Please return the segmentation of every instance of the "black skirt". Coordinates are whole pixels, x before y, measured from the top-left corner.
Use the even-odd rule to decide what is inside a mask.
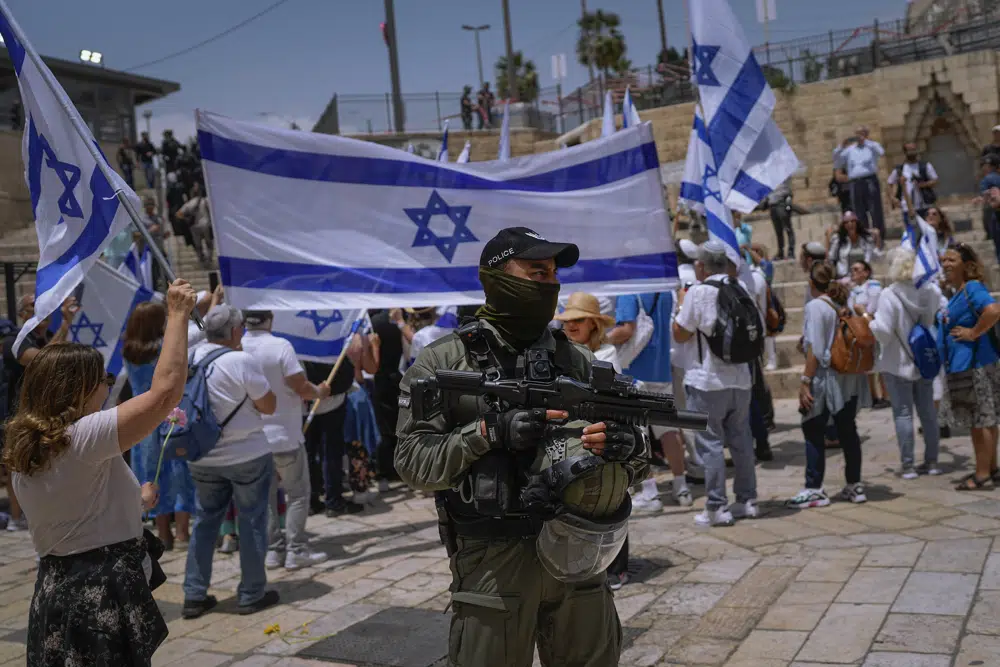
[[[63,667],[67,665],[86,667],[149,666],[152,655],[167,636],[168,630],[154,599],[142,565],[144,557],[149,553],[155,566],[163,547],[152,541],[157,539],[146,531],[144,538],[130,540],[70,556],[47,556],[41,559],[29,617],[27,645],[27,664],[33,667]]]

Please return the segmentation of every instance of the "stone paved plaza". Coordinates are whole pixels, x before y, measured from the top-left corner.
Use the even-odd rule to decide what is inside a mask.
[[[870,501],[861,507],[838,502],[824,509],[789,511],[781,503],[802,485],[804,453],[795,406],[788,400],[778,404],[778,428],[771,436],[777,460],[757,467],[763,516],[730,528],[697,529],[691,519],[703,501],[686,510],[670,506],[660,515],[635,518],[630,527],[635,580],[615,594],[628,641],[620,664],[629,667],[667,665],[746,667],[819,667],[823,665],[863,665],[867,667],[1000,666],[1000,497],[992,492],[961,493],[951,490],[958,471],[968,471],[972,450],[967,435],[943,442],[944,476],[906,482],[896,477],[897,454],[890,411],[864,412],[859,420]],[[432,501],[399,489],[376,501],[366,514],[344,519],[310,518],[315,544],[333,557],[319,568],[269,575],[282,596],[282,605],[254,616],[236,616],[233,596],[238,577],[238,558],[216,554],[214,592],[222,601],[216,611],[192,622],[179,619],[184,552],[167,553],[163,563],[170,580],[155,593],[169,622],[170,636],[154,657],[154,664],[184,667],[329,667],[333,664],[294,656],[314,640],[346,629],[389,607],[445,610],[450,580],[444,549],[439,545]],[[26,533],[0,533],[0,666],[24,665],[25,630],[36,561]],[[841,453],[830,452],[828,492],[843,485]],[[264,632],[276,623],[290,640]]]

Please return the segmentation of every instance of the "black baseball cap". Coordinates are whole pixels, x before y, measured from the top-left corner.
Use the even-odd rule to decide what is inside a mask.
[[[480,266],[490,268],[497,267],[511,258],[533,260],[554,259],[558,268],[567,268],[576,264],[580,255],[578,246],[571,243],[555,243],[547,240],[529,228],[523,227],[504,228],[485,244],[480,261]]]

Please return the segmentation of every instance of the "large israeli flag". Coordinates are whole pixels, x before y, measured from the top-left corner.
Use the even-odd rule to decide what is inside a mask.
[[[363,318],[363,310],[309,310],[274,311],[274,319],[272,325],[272,334],[290,341],[299,359],[323,363],[333,363],[341,353],[344,345]]]
[[[936,230],[919,215],[915,215],[919,237],[911,221],[911,216],[903,210],[904,232],[901,242],[901,247],[913,251],[916,255],[912,278],[915,286],[920,287],[936,277],[941,271]]]
[[[729,208],[749,213],[775,188],[782,183],[798,168],[799,162],[772,117],[775,97],[727,0],[689,0],[694,57],[693,78],[698,87],[707,133],[724,203]]]
[[[78,297],[78,309],[70,326],[69,341],[91,346],[101,353],[105,360],[106,371],[117,376],[123,367],[122,350],[125,329],[129,316],[138,304],[151,300],[161,300],[162,296],[142,287],[131,277],[123,275],[105,262],[96,262],[83,279],[81,286],[75,290]],[[59,328],[62,313],[58,310],[53,313],[52,328]]]
[[[704,155],[710,154],[709,144],[705,126],[700,107],[696,106],[693,124],[689,140],[684,169],[679,195],[679,199],[688,206],[688,208],[704,215],[704,189],[703,180],[706,173]]]
[[[142,243],[142,251],[139,250],[139,244],[134,242],[129,248],[129,250],[120,266],[118,268],[119,272],[130,277],[146,289],[151,291],[155,290],[152,274],[152,260],[150,249]]]
[[[676,258],[659,178],[659,163],[649,123],[567,150],[520,157],[505,162],[439,163],[373,143],[336,136],[291,131],[228,119],[211,113],[198,112],[198,132],[227,300],[241,308],[273,309],[355,308],[469,304],[484,300],[477,269],[484,244],[504,227],[526,226],[546,238],[576,242],[582,255],[576,267],[559,271],[565,291],[585,290],[597,295],[658,291],[673,288],[677,279]]]
[[[131,221],[114,194],[119,190],[126,192],[137,210],[140,205],[139,199],[107,164],[99,165],[91,150],[96,143],[68,96],[27,40],[4,2],[0,0],[0,32],[16,74],[24,112],[22,154],[39,244],[39,260],[37,264],[35,314],[22,328],[14,345],[17,350],[23,338],[43,319],[59,309],[99,258],[104,248]]]

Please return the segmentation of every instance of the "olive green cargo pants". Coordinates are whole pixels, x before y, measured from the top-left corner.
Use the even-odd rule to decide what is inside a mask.
[[[449,666],[454,667],[531,667],[536,639],[541,663],[547,667],[614,667],[618,665],[622,639],[621,625],[604,572],[589,581],[572,584],[561,582],[551,576],[537,558],[534,539],[488,540],[458,538],[459,550],[451,557],[453,610],[449,644]]]

